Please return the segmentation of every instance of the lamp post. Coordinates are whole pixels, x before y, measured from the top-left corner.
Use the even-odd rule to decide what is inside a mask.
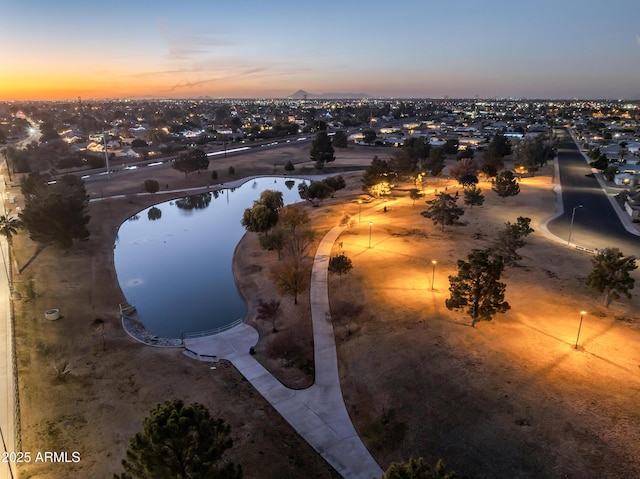
[[[431,289],[433,292],[434,288],[435,270],[435,268],[437,263],[436,259],[431,261],[432,265],[432,276]]]
[[[362,199],[358,200],[359,208],[359,218],[358,222],[360,223],[361,217],[361,210],[362,200],[360,200]]]
[[[567,245],[570,245],[571,235],[572,237],[572,232],[574,221],[576,209],[581,208],[584,206],[582,205],[578,205],[573,208],[572,213],[570,225],[569,235],[568,238]]]
[[[574,349],[577,349],[578,347],[578,342],[580,334],[583,318],[586,313],[584,310],[580,312],[580,318],[579,327],[575,344]]]
[[[370,227],[369,242],[369,246],[367,247],[371,248],[371,244],[372,228],[373,222],[369,222]]]

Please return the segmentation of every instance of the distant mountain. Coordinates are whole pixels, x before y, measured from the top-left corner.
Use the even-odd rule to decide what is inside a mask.
[[[344,99],[350,99],[369,98],[370,95],[363,93],[352,93],[334,92],[324,93],[318,94],[310,93],[304,90],[299,90],[294,93],[288,96],[287,98],[296,99],[337,99],[335,98]]]

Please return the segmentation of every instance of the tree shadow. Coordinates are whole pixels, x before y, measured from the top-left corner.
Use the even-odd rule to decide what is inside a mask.
[[[39,255],[46,247],[48,245],[42,244],[38,244],[34,253],[30,259],[21,267],[20,266],[19,270],[20,275]]]

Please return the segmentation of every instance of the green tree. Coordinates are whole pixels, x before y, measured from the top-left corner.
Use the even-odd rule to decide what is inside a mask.
[[[345,132],[341,130],[339,130],[334,133],[332,140],[332,143],[335,148],[347,148],[348,146],[348,138]]]
[[[346,183],[342,175],[338,175],[336,176],[331,176],[326,178],[322,180],[326,185],[330,187],[332,191],[331,196],[337,191],[344,189],[346,187]]]
[[[448,470],[442,460],[438,461],[434,467],[426,463],[423,458],[414,459],[412,456],[409,461],[405,463],[392,463],[385,472],[381,479],[457,479],[457,475],[454,471]]]
[[[598,157],[594,159],[590,162],[590,166],[601,171],[604,171],[609,165],[609,160],[605,153],[598,155]]]
[[[157,180],[152,179],[148,179],[144,181],[144,187],[145,191],[151,194],[156,194],[159,190],[159,184]]]
[[[291,172],[295,170],[295,167],[291,160],[289,160],[285,163],[284,168],[284,170],[287,172]]]
[[[122,464],[125,472],[113,475],[115,479],[171,479],[175,478],[186,479],[242,479],[242,471],[240,466],[230,462],[222,462],[224,452],[232,447],[232,440],[229,436],[230,428],[222,419],[213,418],[206,407],[198,403],[185,405],[182,400],[173,400],[157,406],[143,422],[143,430],[135,434],[131,440]]]
[[[503,133],[497,133],[493,138],[488,147],[487,152],[492,156],[496,156],[502,158],[512,153],[511,143],[510,142]]]
[[[409,137],[411,138],[406,138],[401,148],[410,152],[412,157],[416,158],[421,168],[424,166],[424,162],[430,157],[431,151],[431,146],[429,142],[425,142],[424,138],[414,137]]]
[[[181,172],[185,174],[185,179],[189,173],[196,171],[196,167],[194,165],[193,161],[189,158],[188,154],[182,154],[173,161],[171,166],[175,170]]]
[[[377,156],[374,156],[371,163],[364,172],[361,181],[363,184],[363,190],[369,192],[372,187],[382,182],[388,182],[391,170],[388,160],[381,159]]]
[[[199,173],[203,170],[208,169],[209,164],[209,160],[206,154],[203,150],[197,148],[190,151],[188,155],[193,164],[194,169]]]
[[[275,333],[278,331],[276,326],[276,322],[279,316],[281,309],[281,304],[279,300],[272,299],[268,301],[261,300],[258,305],[257,310],[257,319],[271,322],[272,326],[272,332]]]
[[[313,181],[308,185],[305,183],[299,183],[298,188],[299,194],[301,198],[310,202],[316,208],[325,199],[331,197],[334,191],[325,181]]]
[[[505,228],[498,233],[494,246],[494,255],[501,257],[504,263],[510,266],[514,266],[518,260],[523,259],[516,251],[526,245],[524,238],[535,231],[530,226],[531,219],[524,217],[518,217],[516,223],[506,222]]]
[[[464,214],[464,209],[457,206],[458,194],[454,196],[447,193],[440,193],[435,195],[435,198],[426,202],[430,207],[425,211],[421,212],[422,216],[432,219],[435,225],[440,224],[442,225],[442,231],[444,231],[445,226],[453,224]]]
[[[621,294],[631,299],[630,290],[634,288],[635,280],[630,276],[630,272],[637,269],[636,261],[634,256],[629,256],[625,257],[621,251],[617,248],[606,248],[599,251],[591,260],[593,269],[587,278],[587,285],[591,287],[603,295],[603,303],[608,307],[613,299],[619,299]]]
[[[609,165],[611,166],[608,166],[604,169],[603,174],[604,178],[608,181],[612,181],[615,179],[615,175],[618,174],[619,170],[617,166],[613,165]]]
[[[353,267],[351,259],[347,257],[344,253],[340,253],[340,254],[332,256],[329,261],[328,270],[331,273],[336,275],[341,276],[348,273]]]
[[[412,200],[412,206],[415,206],[415,201],[423,197],[424,197],[424,195],[419,189],[415,188],[411,188],[409,191],[409,195],[411,200]]]
[[[316,136],[311,145],[310,158],[314,163],[316,169],[323,169],[326,163],[333,162],[335,159],[335,152],[331,140],[326,131],[319,131]]]
[[[206,154],[203,150],[197,148],[185,153],[184,153],[174,160],[172,164],[172,168],[185,174],[186,178],[189,173],[197,171],[199,173],[203,170],[207,169],[209,164],[209,160]]]
[[[425,171],[429,172],[433,177],[438,177],[442,172],[444,168],[445,164],[445,156],[443,148],[434,148],[430,150],[429,156],[425,164]]]
[[[459,146],[459,140],[455,139],[448,139],[445,143],[442,148],[445,155],[452,155],[457,154]]]
[[[510,309],[509,303],[504,300],[506,285],[499,281],[504,267],[503,262],[499,259],[490,258],[488,250],[480,250],[474,249],[467,257],[468,261],[458,260],[458,276],[449,276],[450,288],[450,298],[444,302],[448,309],[466,309],[466,313],[472,318],[472,327],[480,320],[490,321],[496,313],[503,313]]]
[[[464,197],[464,203],[468,205],[472,208],[475,206],[481,206],[484,202],[485,197],[482,193],[482,189],[477,187],[478,186],[474,184],[469,187],[465,189],[463,193]]]
[[[363,131],[363,142],[369,145],[374,144],[377,138],[377,136],[375,130],[371,129],[367,129]]]
[[[54,244],[66,250],[72,246],[75,239],[87,239],[90,234],[87,227],[91,217],[87,214],[88,200],[84,183],[79,177],[72,175],[65,175],[54,184],[48,185],[44,188],[35,188],[28,194],[23,193],[25,200],[25,207],[19,216],[22,223],[29,233],[30,239],[45,245]]]
[[[278,213],[284,204],[281,192],[272,190],[264,190],[261,194],[258,200],[254,201],[253,206],[245,209],[241,223],[247,231],[259,233],[267,233],[275,226],[278,221]]]
[[[390,168],[397,174],[404,177],[407,177],[413,174],[418,165],[418,159],[413,150],[408,148],[403,147],[395,151],[390,160]]]
[[[492,181],[492,190],[497,193],[500,197],[505,198],[511,196],[515,196],[520,193],[520,189],[516,179],[514,176],[512,171],[507,170],[500,173]]]
[[[536,135],[535,137],[522,139],[514,146],[514,161],[519,165],[525,168],[530,172],[534,172],[547,163],[551,159],[555,157],[554,140],[546,135]]]
[[[283,250],[285,246],[286,238],[286,233],[284,229],[278,223],[274,228],[272,228],[269,234],[263,234],[259,236],[259,242],[262,249],[270,251],[277,251],[278,255],[278,259],[281,259],[281,255]]]

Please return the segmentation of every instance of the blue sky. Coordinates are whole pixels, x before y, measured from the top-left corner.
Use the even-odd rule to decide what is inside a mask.
[[[311,93],[349,92],[388,97],[436,97],[617,98],[640,99],[640,1],[542,0],[523,2],[500,0],[457,0],[388,2],[351,0],[314,2],[294,1],[148,1],[0,0],[0,100],[122,97],[255,97],[286,96],[301,88]]]

